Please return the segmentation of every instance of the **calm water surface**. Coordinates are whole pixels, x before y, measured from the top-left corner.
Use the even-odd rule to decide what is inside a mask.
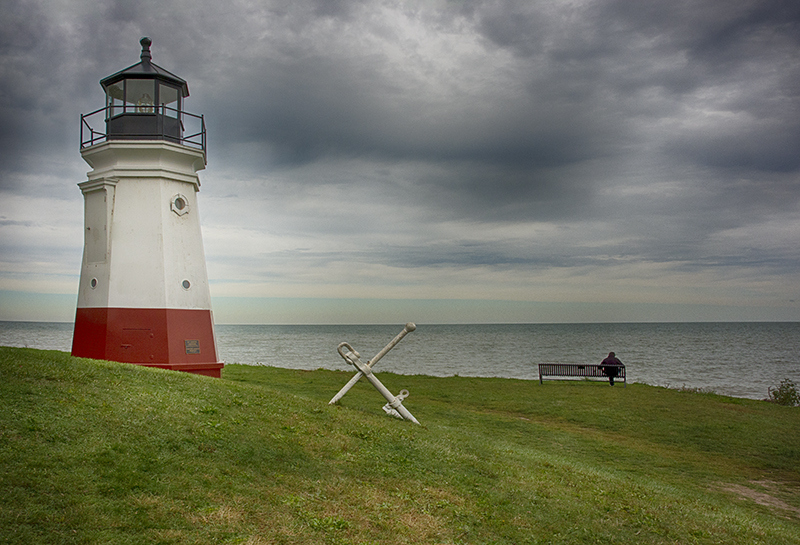
[[[386,371],[402,374],[450,375],[538,379],[537,362],[597,363],[611,350],[627,365],[628,381],[675,387],[707,388],[721,394],[758,399],[766,398],[768,389],[787,377],[800,385],[800,323],[697,323],[427,325],[421,324],[381,360],[375,368],[376,374]],[[351,369],[335,350],[340,342],[347,341],[367,360],[383,348],[403,327],[399,325],[330,326],[216,325],[217,341],[221,358],[227,362],[301,369]],[[0,322],[0,345],[70,351],[72,323]]]

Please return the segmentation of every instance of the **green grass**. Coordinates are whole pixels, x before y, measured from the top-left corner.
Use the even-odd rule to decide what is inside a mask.
[[[228,365],[221,380],[115,363],[73,358],[61,352],[0,348],[0,543],[236,543],[252,545],[278,543],[382,544],[387,543],[599,543],[800,544],[800,409],[755,401],[634,384],[610,388],[606,383],[427,377],[377,374],[393,393],[407,387],[411,393],[405,404],[423,426],[388,418],[381,409],[384,399],[363,379],[334,407],[326,403],[353,374]]]

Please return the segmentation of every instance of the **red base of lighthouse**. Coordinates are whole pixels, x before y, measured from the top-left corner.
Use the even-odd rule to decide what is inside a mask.
[[[213,328],[213,319],[210,310],[190,309],[77,308],[72,349],[73,356],[107,360],[188,372],[219,378],[224,364],[218,360]]]

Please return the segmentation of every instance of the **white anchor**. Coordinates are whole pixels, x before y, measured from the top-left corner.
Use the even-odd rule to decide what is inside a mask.
[[[360,354],[353,349],[347,342],[340,343],[337,350],[344,360],[356,367],[358,371],[348,383],[330,400],[329,404],[336,404],[350,388],[358,382],[362,376],[366,376],[372,384],[384,397],[388,403],[382,408],[389,414],[419,424],[415,417],[402,405],[402,401],[408,396],[408,390],[402,390],[399,396],[394,396],[378,379],[372,372],[371,368],[408,333],[417,329],[414,323],[408,322],[400,333],[375,356],[365,364],[360,359]]]

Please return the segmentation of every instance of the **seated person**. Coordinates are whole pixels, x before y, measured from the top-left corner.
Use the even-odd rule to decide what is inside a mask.
[[[621,361],[616,357],[614,352],[610,352],[608,356],[601,363],[601,372],[605,375],[609,377],[609,382],[611,386],[613,386],[615,377],[619,374],[619,366],[623,365]]]

